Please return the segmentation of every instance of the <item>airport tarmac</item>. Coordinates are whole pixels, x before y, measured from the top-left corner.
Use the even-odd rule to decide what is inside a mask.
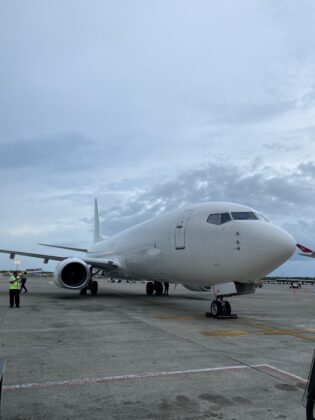
[[[75,292],[57,288],[50,278],[28,278],[29,293],[21,295],[21,308],[9,309],[8,286],[5,279],[0,280],[0,357],[7,362],[3,395],[2,419],[225,419],[229,420],[264,419],[305,419],[305,410],[301,401],[315,346],[315,286],[304,286],[300,289],[290,289],[288,285],[266,285],[253,295],[229,298],[232,308],[240,317],[235,320],[217,320],[204,317],[209,308],[209,293],[195,293],[170,284],[170,296],[145,296],[145,284],[110,283],[101,280],[98,297],[80,296]]]

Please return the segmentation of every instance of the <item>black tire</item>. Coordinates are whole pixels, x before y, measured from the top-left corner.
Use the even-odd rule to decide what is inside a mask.
[[[163,284],[160,282],[154,282],[154,286],[156,294],[156,295],[161,296],[159,295],[163,295]]]
[[[86,295],[87,293],[87,287],[85,287],[81,289],[79,293],[81,295]]]
[[[148,296],[152,296],[154,292],[154,284],[152,282],[148,282],[146,285],[146,293]]]
[[[229,302],[227,301],[225,301],[225,315],[230,316],[231,314],[231,306]]]
[[[96,281],[92,281],[90,287],[91,295],[96,296],[98,292],[98,282]]]
[[[220,301],[216,300],[214,300],[211,304],[211,313],[213,317],[217,317],[221,315],[222,311],[222,306]]]

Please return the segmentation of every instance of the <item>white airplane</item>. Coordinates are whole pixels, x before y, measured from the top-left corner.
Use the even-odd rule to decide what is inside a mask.
[[[285,231],[271,223],[253,209],[243,205],[225,202],[212,202],[196,204],[165,213],[105,239],[100,234],[97,200],[95,200],[94,213],[94,242],[88,249],[42,244],[48,246],[84,252],[83,258],[65,257],[12,250],[0,250],[1,253],[9,253],[12,260],[18,255],[43,258],[45,263],[51,260],[58,261],[53,279],[57,285],[63,288],[78,290],[85,295],[88,289],[96,296],[99,284],[92,277],[101,271],[107,277],[140,281],[146,280],[146,293],[151,296],[155,290],[158,295],[163,291],[163,282],[183,284],[188,290],[199,291],[208,290],[212,286],[216,297],[211,304],[211,314],[216,317],[222,314],[231,315],[230,303],[222,300],[224,296],[253,293],[255,289],[255,282],[265,276],[286,261],[294,253],[296,244],[292,236]]]

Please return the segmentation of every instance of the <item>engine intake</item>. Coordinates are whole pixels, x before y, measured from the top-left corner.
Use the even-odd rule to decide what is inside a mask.
[[[54,280],[56,284],[60,287],[70,289],[80,289],[87,286],[90,280],[91,276],[90,272],[89,267],[83,260],[76,258],[67,258],[59,263],[56,268],[54,275]]]

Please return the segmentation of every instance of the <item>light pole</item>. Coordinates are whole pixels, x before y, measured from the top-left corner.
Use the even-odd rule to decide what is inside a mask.
[[[18,267],[21,263],[21,261],[20,260],[16,260],[14,261],[16,265],[15,270],[18,271]]]

